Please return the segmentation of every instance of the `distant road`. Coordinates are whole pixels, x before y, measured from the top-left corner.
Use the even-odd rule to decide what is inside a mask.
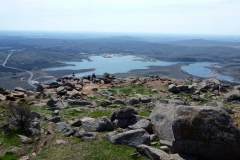
[[[10,53],[7,57],[3,64],[1,65],[6,68],[13,69],[26,72],[30,74],[30,76],[28,80],[28,84],[32,86],[34,88],[36,88],[36,86],[31,83],[33,75],[34,74],[30,71],[25,70],[17,68],[6,66],[6,64],[9,58],[12,54],[12,52],[10,52]]]

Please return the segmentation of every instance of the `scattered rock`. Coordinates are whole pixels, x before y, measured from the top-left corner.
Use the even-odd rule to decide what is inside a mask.
[[[70,128],[66,122],[60,122],[58,123],[57,124],[57,128],[56,126],[55,132],[63,133],[64,134],[68,136],[70,136],[74,134],[74,131]]]

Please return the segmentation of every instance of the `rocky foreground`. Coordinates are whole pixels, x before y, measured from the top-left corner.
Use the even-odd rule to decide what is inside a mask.
[[[133,77],[129,77],[125,79],[117,78],[113,75],[107,73],[97,79],[95,85],[86,77],[79,78],[75,77],[65,77],[57,79],[56,82],[39,84],[35,93],[18,87],[11,91],[0,88],[0,96],[1,104],[5,106],[10,103],[30,105],[32,110],[31,135],[27,137],[26,135],[17,135],[22,144],[19,146],[12,146],[3,145],[1,148],[1,154],[11,153],[20,155],[18,159],[33,159],[43,154],[47,151],[47,146],[70,145],[72,140],[53,138],[61,135],[75,139],[80,139],[94,142],[102,138],[114,145],[124,145],[136,149],[136,152],[128,156],[142,155],[149,159],[164,160],[180,160],[184,159],[189,160],[195,159],[224,160],[236,160],[240,159],[240,129],[238,128],[240,111],[240,86],[232,86],[228,84],[222,84],[216,78],[206,79],[202,81],[194,80],[177,80],[166,77],[152,76],[139,78]],[[4,136],[9,135],[14,128],[1,120],[2,125],[1,129]],[[72,155],[64,155],[71,159],[83,159]],[[7,117],[5,108],[1,113],[1,117]],[[108,152],[100,148],[98,152]],[[112,159],[110,154],[108,159]],[[31,148],[30,152],[27,148]]]

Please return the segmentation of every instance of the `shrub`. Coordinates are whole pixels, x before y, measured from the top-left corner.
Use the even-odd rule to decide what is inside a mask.
[[[7,106],[8,114],[7,119],[9,127],[10,126],[14,126],[19,127],[24,130],[27,131],[28,131],[29,128],[32,120],[33,120],[33,117],[31,115],[31,111],[29,106],[23,105],[21,104],[15,105],[11,103]]]

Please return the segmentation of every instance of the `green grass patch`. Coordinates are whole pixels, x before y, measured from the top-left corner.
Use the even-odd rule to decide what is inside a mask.
[[[2,156],[1,155],[0,160],[15,160],[19,157],[23,155],[24,154],[17,154],[9,152],[7,152]]]
[[[117,95],[117,90],[116,89],[112,89],[112,88],[107,91],[111,92],[113,95]]]
[[[96,100],[98,98],[94,96],[88,96],[88,99],[91,100]]]
[[[160,145],[161,147],[160,142],[158,139],[157,143],[152,144],[154,143],[149,144],[151,145],[151,146],[156,148],[159,149],[160,149]]]
[[[119,90],[120,92],[126,95],[131,95],[133,92],[133,90],[129,88],[123,88]]]
[[[105,116],[110,117],[111,116],[111,112],[109,111],[95,110],[88,115],[88,116],[94,118],[102,117]]]
[[[16,128],[18,127],[14,128],[13,128],[11,132],[7,135],[2,135],[4,134],[0,133],[0,140],[3,144],[3,146],[14,146],[19,147],[21,146],[21,142],[17,136],[18,134],[23,135],[25,135],[31,138],[31,133],[25,131],[20,128]]]
[[[95,102],[99,107],[99,105],[101,101],[102,100],[96,100]]]
[[[9,149],[10,149],[11,146],[20,147],[21,149],[21,145],[22,145],[20,140],[17,136],[18,134],[23,135],[25,135],[29,137],[30,138],[32,138],[31,133],[25,131],[20,128],[16,127],[14,128],[13,128],[11,132],[7,135],[2,135],[4,134],[0,133],[0,140],[2,144],[0,147],[1,152],[5,153],[2,157],[1,155],[0,160],[16,160],[17,158],[18,157],[22,155],[23,154],[14,154],[16,153],[5,152]],[[32,148],[30,147],[31,148],[26,148],[29,150]]]
[[[90,111],[86,110],[80,110],[80,111],[73,109],[67,109],[69,110],[64,109],[59,112],[61,112],[60,114],[62,118],[62,121],[72,120],[81,118],[88,115]]]
[[[124,104],[112,104],[110,105],[106,106],[109,108],[121,108],[125,106]]]
[[[153,90],[151,89],[139,88],[141,89],[137,89],[136,92],[137,93],[144,95],[152,94],[156,94],[159,92],[155,91],[151,91]]]
[[[136,150],[137,149],[122,145],[114,145],[103,139],[101,135],[99,135],[99,139],[97,140],[82,140],[78,138],[73,138],[62,137],[62,136],[58,134],[54,139],[67,139],[71,141],[72,142],[68,145],[63,145],[53,146],[51,143],[48,147],[44,148],[43,152],[39,155],[38,155],[32,159],[35,160],[39,160],[45,158],[43,159],[53,160],[60,159],[58,160],[68,159],[72,159],[91,160],[89,159],[96,160],[118,160],[116,159],[125,160],[146,160],[148,159],[139,155],[131,156],[131,154],[136,152]],[[74,142],[76,140],[75,139],[78,141]],[[68,158],[71,157],[73,158]]]
[[[149,117],[152,111],[150,110],[142,110],[137,113],[141,116]]]
[[[39,112],[39,113],[47,111],[50,111],[50,107],[49,106],[45,106],[39,107],[32,106],[31,108],[30,106],[31,111]]]

